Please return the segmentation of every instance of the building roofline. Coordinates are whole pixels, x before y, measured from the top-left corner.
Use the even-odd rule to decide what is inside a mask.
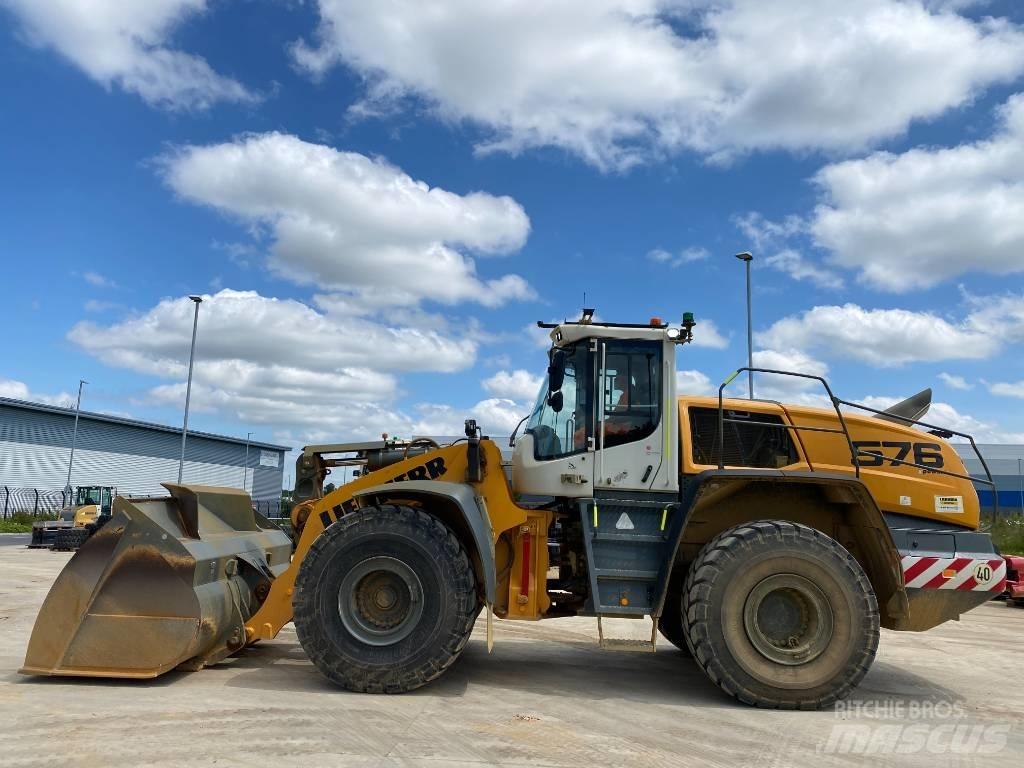
[[[92,420],[137,427],[181,435],[182,428],[134,419],[87,411],[80,411],[78,416]],[[5,406],[61,415],[73,416],[76,409],[4,397],[0,397],[0,406]],[[246,439],[189,429],[188,435],[245,445]],[[256,448],[263,448],[285,452],[291,452],[291,447],[252,440],[248,440],[248,446]]]

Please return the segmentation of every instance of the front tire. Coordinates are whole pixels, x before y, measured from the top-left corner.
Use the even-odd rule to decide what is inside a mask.
[[[476,578],[466,552],[451,530],[438,520],[420,510],[406,506],[384,505],[359,509],[328,527],[314,542],[299,569],[293,600],[294,623],[301,645],[315,665],[330,681],[357,692],[396,693],[413,690],[438,677],[455,662],[468,640],[477,614]]]
[[[84,528],[71,528],[59,530],[56,534],[53,546],[54,551],[68,551],[73,552],[78,550],[85,542],[89,536],[89,532]]]
[[[757,521],[724,531],[706,544],[689,570],[683,602],[687,633],[694,656],[711,680],[731,696],[758,707],[788,709],[820,709],[848,695],[865,675],[874,658],[879,638],[879,610],[871,584],[857,560],[837,542],[811,527],[784,521]]]

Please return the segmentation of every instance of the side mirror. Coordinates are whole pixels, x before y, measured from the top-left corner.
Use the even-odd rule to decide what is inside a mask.
[[[548,395],[547,402],[553,412],[558,413],[562,412],[564,401],[563,394],[560,390],[552,393]]]
[[[564,350],[556,349],[551,352],[550,361],[548,368],[549,392],[554,393],[559,391],[562,387],[564,381],[565,365],[565,360],[566,356]],[[549,405],[551,403],[549,398]]]

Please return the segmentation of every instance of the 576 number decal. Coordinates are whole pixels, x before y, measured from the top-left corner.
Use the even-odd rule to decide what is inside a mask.
[[[883,466],[887,461],[890,466],[901,466],[905,464],[915,464],[930,468],[943,469],[944,463],[940,444],[920,442],[877,441],[854,441],[853,445],[859,452],[858,458],[861,467],[874,467]]]

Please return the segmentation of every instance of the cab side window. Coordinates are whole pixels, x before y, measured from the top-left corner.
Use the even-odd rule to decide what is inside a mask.
[[[724,465],[733,467],[778,468],[796,463],[800,459],[788,429],[756,424],[746,424],[741,421],[725,421]],[[695,464],[717,466],[719,462],[718,409],[712,408],[690,407],[689,412],[692,459]],[[783,419],[778,415],[728,409],[724,412],[726,419],[745,420],[783,425]]]
[[[661,382],[661,346],[660,342],[624,341],[607,341],[603,374],[604,447],[608,448],[642,439],[655,431],[660,420]]]

